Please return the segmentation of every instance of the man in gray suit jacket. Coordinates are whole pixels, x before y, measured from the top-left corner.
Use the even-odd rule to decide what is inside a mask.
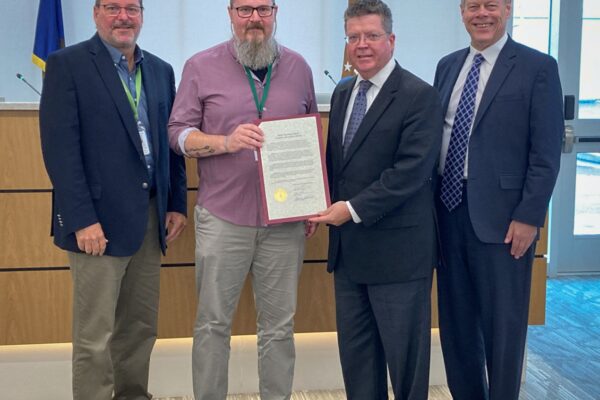
[[[312,220],[330,224],[330,236],[328,270],[334,271],[338,337],[343,375],[348,399],[387,399],[387,367],[396,399],[427,399],[430,350],[430,292],[432,272],[436,257],[436,248],[432,175],[441,143],[442,113],[437,94],[432,87],[399,66],[393,59],[395,37],[392,31],[392,17],[388,6],[379,0],[363,0],[351,5],[344,14],[348,55],[359,76],[339,82],[332,97],[327,151],[327,162],[333,205]]]
[[[455,399],[486,399],[505,400],[518,399],[527,328],[529,298],[535,238],[545,219],[548,204],[559,169],[561,141],[564,124],[562,113],[562,96],[556,62],[551,57],[514,42],[506,33],[505,27],[511,8],[511,0],[462,0],[461,5],[462,19],[471,38],[471,46],[444,57],[438,64],[434,85],[440,92],[445,113],[444,138],[440,162],[441,182],[438,201],[442,256],[438,272],[440,334],[449,387]]]

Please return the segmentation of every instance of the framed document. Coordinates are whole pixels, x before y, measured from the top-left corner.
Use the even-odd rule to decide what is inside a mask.
[[[267,224],[305,220],[330,206],[330,200],[327,176],[324,158],[324,147],[322,141],[322,131],[319,114],[309,114],[300,116],[278,119],[261,120],[258,125],[264,133],[264,140],[262,148],[258,152],[258,160],[262,194],[263,210]]]

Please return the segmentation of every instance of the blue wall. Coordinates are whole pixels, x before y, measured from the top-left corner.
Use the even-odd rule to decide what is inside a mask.
[[[146,0],[144,25],[139,41],[140,46],[158,55],[172,64],[178,80],[185,60],[198,51],[230,38],[231,34],[226,8],[229,0],[172,0],[166,1]],[[460,20],[459,0],[388,0],[394,19],[394,30],[397,36],[395,56],[403,66],[432,83],[436,63],[441,56],[453,50],[468,45],[468,37]],[[341,73],[344,42],[343,13],[347,4],[347,0],[279,0],[277,39],[283,44],[301,53],[312,67],[317,92],[328,93],[334,88],[332,82],[324,76],[323,70],[328,69],[336,79]],[[8,102],[38,101],[38,96],[15,77],[17,72],[23,73],[34,86],[41,88],[41,71],[30,62],[39,0],[1,0],[0,25],[2,32],[0,39],[0,95]],[[94,0],[62,0],[66,40],[67,45],[87,39],[95,32],[92,14]]]

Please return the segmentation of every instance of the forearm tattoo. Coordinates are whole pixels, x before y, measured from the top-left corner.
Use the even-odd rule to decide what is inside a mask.
[[[187,150],[187,152],[190,156],[198,158],[203,157],[209,156],[215,153],[215,149],[209,145],[204,145],[206,146],[198,147],[193,147]]]

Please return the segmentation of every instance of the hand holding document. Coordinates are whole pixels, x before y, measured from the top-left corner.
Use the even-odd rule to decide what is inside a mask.
[[[259,170],[263,200],[263,207],[267,224],[305,220],[330,206],[330,200],[325,166],[321,132],[320,117],[317,113],[303,116],[272,120],[262,120],[259,125],[264,134],[264,142],[259,152]]]

